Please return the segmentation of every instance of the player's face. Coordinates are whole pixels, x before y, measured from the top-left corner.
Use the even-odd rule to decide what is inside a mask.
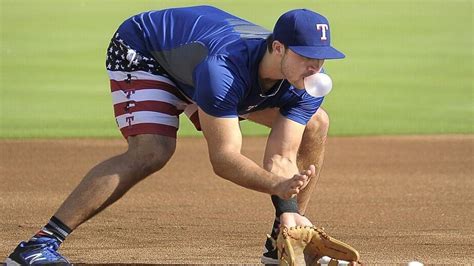
[[[321,69],[324,63],[324,59],[313,59],[301,56],[295,53],[290,49],[286,49],[281,62],[281,71],[284,77],[294,86],[299,89],[304,89],[304,83],[303,79],[308,76],[318,73]]]

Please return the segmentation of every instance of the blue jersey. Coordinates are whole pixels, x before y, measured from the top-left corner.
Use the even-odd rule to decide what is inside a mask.
[[[268,30],[213,7],[207,6],[195,6],[197,7],[177,8],[146,12],[134,16],[125,21],[118,29],[119,36],[129,45],[143,55],[154,57],[170,76],[178,88],[182,92],[208,114],[218,117],[234,117],[258,110],[273,107],[279,107],[281,114],[290,119],[301,124],[306,124],[322,103],[323,98],[314,98],[304,91],[295,88],[285,80],[278,82],[266,95],[262,95],[258,77],[258,66],[266,51],[266,38],[271,34]]]

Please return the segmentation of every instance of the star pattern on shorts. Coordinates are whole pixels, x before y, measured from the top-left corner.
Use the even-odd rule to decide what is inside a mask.
[[[127,53],[131,48],[127,45],[119,38],[118,32],[114,38],[111,42],[107,50],[106,65],[107,70],[114,71],[124,71],[128,72],[135,71],[145,71],[149,73],[162,75],[164,76],[168,76],[161,66],[157,63],[155,59],[153,58],[143,56],[137,53],[135,59],[131,64],[127,59]]]

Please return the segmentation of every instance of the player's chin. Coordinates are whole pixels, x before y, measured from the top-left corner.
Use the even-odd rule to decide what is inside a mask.
[[[299,79],[301,80],[292,81],[288,81],[296,88],[302,90],[304,90],[304,83],[303,79]]]

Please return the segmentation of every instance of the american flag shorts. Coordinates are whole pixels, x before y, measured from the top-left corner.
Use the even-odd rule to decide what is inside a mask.
[[[179,125],[179,114],[185,112],[199,131],[200,127],[197,111],[197,105],[193,103],[182,94],[169,76],[154,58],[143,56],[124,42],[116,33],[109,46],[107,52],[106,66],[109,76],[115,116],[117,125],[124,137],[146,134],[156,134],[169,137],[176,138]]]

